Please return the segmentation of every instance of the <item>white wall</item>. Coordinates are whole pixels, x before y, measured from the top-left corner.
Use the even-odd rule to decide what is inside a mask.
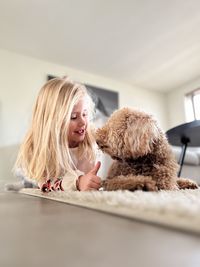
[[[169,92],[166,97],[167,101],[168,119],[168,127],[171,128],[176,126],[180,124],[182,124],[186,122],[186,116],[185,109],[184,98],[185,94],[191,91],[200,87],[200,76],[199,78],[184,85]]]
[[[60,76],[68,74],[73,79],[85,83],[112,90],[118,91],[120,94],[120,107],[125,106],[132,106],[141,108],[155,115],[163,128],[167,126],[165,100],[163,94],[156,92],[151,92],[106,78],[94,75],[59,65],[29,57],[9,52],[4,50],[0,50],[0,130],[0,146],[15,144],[20,142],[24,134],[31,116],[32,107],[39,90],[46,80],[47,74],[51,74]]]

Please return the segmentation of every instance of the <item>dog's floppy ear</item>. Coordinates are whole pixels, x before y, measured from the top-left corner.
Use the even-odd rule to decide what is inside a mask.
[[[158,139],[160,135],[160,131],[155,120],[149,115],[145,115],[143,116],[136,116],[132,117],[130,116],[127,121],[127,130],[125,131],[124,140],[126,148],[130,151],[131,156],[136,157],[144,156],[145,155],[151,152],[152,146],[153,148],[153,143]]]

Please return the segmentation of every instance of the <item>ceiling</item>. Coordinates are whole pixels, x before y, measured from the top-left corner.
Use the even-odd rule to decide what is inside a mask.
[[[179,0],[54,0],[0,0],[0,48],[31,56],[91,73],[103,76],[147,89],[165,91],[172,90],[199,77],[200,73],[200,0],[194,0],[187,1]]]

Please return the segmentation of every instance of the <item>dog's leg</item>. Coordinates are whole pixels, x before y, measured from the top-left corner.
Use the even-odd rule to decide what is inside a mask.
[[[196,189],[198,188],[198,184],[195,182],[189,179],[183,178],[177,178],[177,182],[179,189]]]
[[[103,188],[108,191],[121,190],[128,190],[133,191],[137,190],[152,191],[157,191],[158,189],[156,185],[156,182],[149,176],[133,176],[131,175],[125,176],[119,175],[121,176],[114,177],[110,179],[106,179],[102,184]]]
[[[179,188],[176,181],[177,180],[176,171],[177,170],[173,168],[173,165],[172,168],[171,168],[167,166],[157,166],[153,172],[152,170],[152,176],[154,180],[155,180],[159,190],[178,190]]]

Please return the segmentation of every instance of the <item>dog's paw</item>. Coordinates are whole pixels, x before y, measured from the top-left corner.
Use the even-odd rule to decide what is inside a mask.
[[[182,178],[178,178],[177,181],[178,187],[181,189],[195,189],[199,188],[197,183],[189,179]]]
[[[105,180],[103,181],[102,182],[101,187],[102,187],[104,191],[111,191],[119,189],[119,188],[116,187],[116,184],[109,180]]]
[[[121,176],[113,179],[109,179],[105,180],[102,182],[102,186],[105,191],[122,190],[137,191],[135,190],[150,191],[158,191],[158,188],[156,182],[149,177],[143,177],[137,176],[133,178],[132,177],[126,178],[125,178]]]
[[[146,191],[158,191],[158,187],[157,186],[156,181],[152,180],[148,180],[150,181],[145,182],[143,190]]]

